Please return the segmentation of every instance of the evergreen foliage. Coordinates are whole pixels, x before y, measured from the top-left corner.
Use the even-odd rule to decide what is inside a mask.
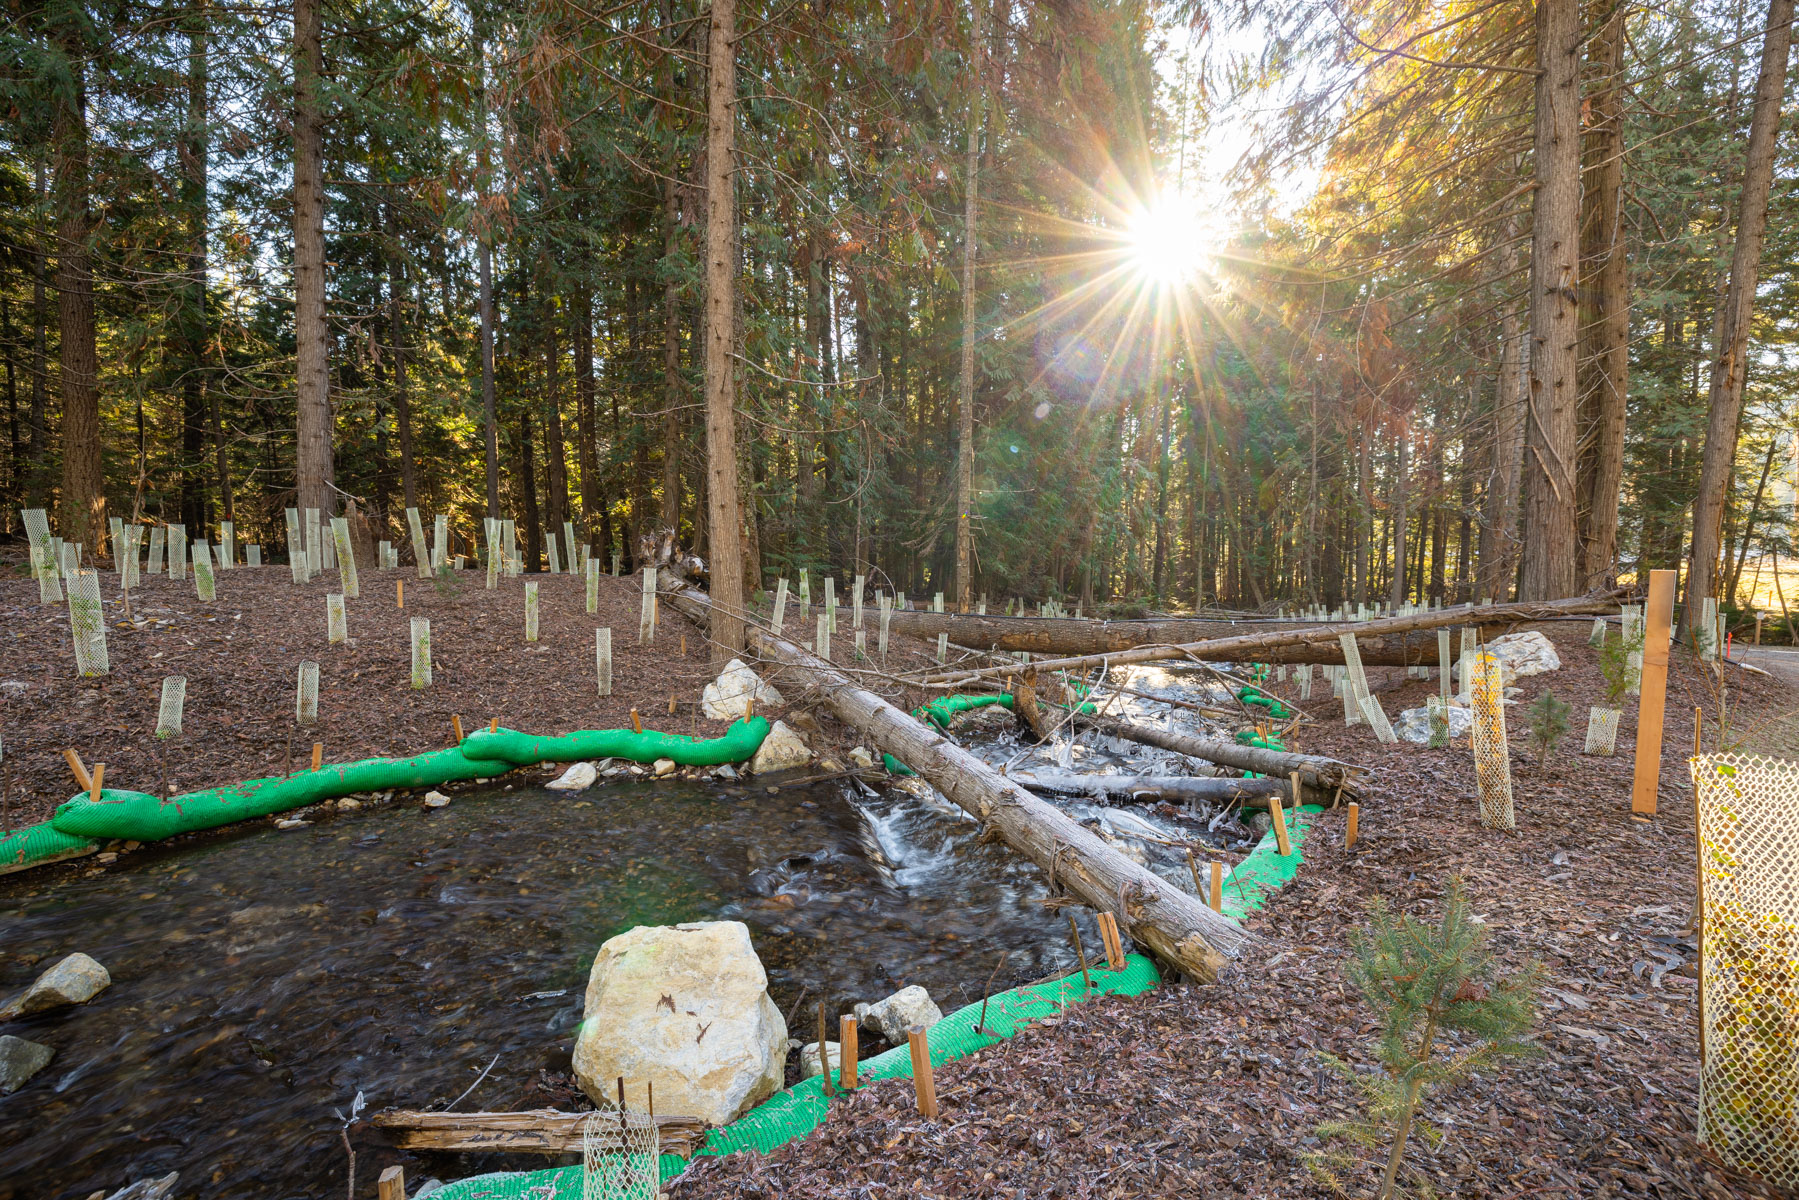
[[[1539,769],[1546,769],[1548,757],[1556,745],[1569,729],[1571,707],[1555,697],[1551,689],[1545,688],[1541,695],[1525,710],[1531,744],[1539,751]]]

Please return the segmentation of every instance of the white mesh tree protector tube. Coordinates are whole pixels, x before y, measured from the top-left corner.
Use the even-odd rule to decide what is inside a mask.
[[[856,575],[853,580],[852,591],[852,619],[854,628],[860,632],[863,628],[863,615],[864,605],[863,596],[865,585],[865,575]]]
[[[340,593],[327,593],[326,598],[328,642],[332,644],[344,644],[347,640],[347,620],[344,595]]]
[[[431,567],[434,574],[441,569],[448,560],[449,548],[448,517],[444,513],[434,517]]]
[[[1593,705],[1590,709],[1584,752],[1589,755],[1610,757],[1614,755],[1621,709]]]
[[[295,718],[296,724],[302,728],[311,727],[317,723],[319,664],[312,661],[302,661],[298,666],[296,695]]]
[[[432,675],[430,622],[428,618],[411,618],[411,686],[415,689],[424,689],[432,684]]]
[[[1692,634],[1694,641],[1694,647],[1701,659],[1707,660],[1716,659],[1719,651],[1719,642],[1717,637],[1718,619],[1717,601],[1715,597],[1702,597],[1700,619],[1693,624]]]
[[[82,543],[65,543],[58,537],[54,542],[57,557],[60,561],[60,572],[62,579],[66,580],[79,568],[82,548]]]
[[[220,541],[218,545],[218,566],[220,570],[230,570],[236,566],[236,542],[234,522],[229,520],[220,521]]]
[[[1485,827],[1512,830],[1516,827],[1503,702],[1503,672],[1498,659],[1491,652],[1479,651],[1474,659],[1472,705],[1474,714],[1473,743],[1480,822]]]
[[[1308,663],[1298,665],[1295,672],[1296,679],[1299,691],[1299,699],[1303,701],[1310,700],[1313,686],[1313,665]]]
[[[777,582],[771,617],[771,626],[778,635],[783,627],[785,612],[788,600],[788,580],[783,576]]]
[[[487,545],[486,574],[486,589],[495,589],[502,568],[501,551],[499,544],[499,522],[492,518],[486,518],[484,524]]]
[[[809,577],[806,569],[801,569],[799,573],[799,586],[798,595],[801,609],[809,612],[811,603]]]
[[[151,526],[149,536],[147,572],[152,577],[163,574],[164,570],[163,564],[165,549],[166,530],[162,524]]]
[[[893,611],[893,598],[883,592],[879,599],[880,610],[879,615],[878,652],[884,664],[888,653],[891,619]]]
[[[260,545],[252,543],[246,547],[247,565],[251,567],[262,567],[261,553],[262,549]]]
[[[124,557],[121,552],[120,544],[123,537],[124,522],[122,518],[113,517],[109,519],[109,544],[112,549],[115,573],[122,580],[124,569]]]
[[[1452,676],[1451,639],[1450,630],[1446,627],[1437,630],[1438,654],[1439,698],[1447,704],[1452,692]]]
[[[1589,644],[1597,647],[1603,645],[1607,631],[1607,625],[1604,617],[1594,617],[1594,623],[1589,638]]]
[[[358,571],[347,518],[332,518],[330,523],[332,536],[336,549],[337,567],[340,577],[340,585],[343,595],[350,598],[360,598]]]
[[[585,611],[590,614],[596,614],[598,610],[599,578],[599,565],[596,559],[589,557],[585,566]]]
[[[816,618],[816,630],[814,650],[818,657],[828,662],[830,658],[830,629],[828,617],[821,611]]]
[[[527,581],[524,586],[524,614],[525,642],[534,643],[538,641],[539,618],[539,600],[538,583],[534,581]]]
[[[1464,626],[1461,631],[1459,659],[1459,693],[1465,702],[1471,703],[1473,665],[1477,652],[1475,627]]]
[[[187,572],[188,558],[188,547],[185,526],[179,523],[169,525],[168,542],[169,565],[168,570],[170,578],[177,581],[185,580]]]
[[[607,1107],[588,1114],[583,1123],[581,1200],[656,1200],[660,1192],[660,1135],[653,1115]]]
[[[1366,680],[1354,634],[1344,633],[1339,638],[1345,658],[1346,684],[1343,692],[1345,708],[1345,724],[1352,725],[1368,721],[1364,702],[1368,695]]]
[[[825,580],[825,609],[829,630],[833,634],[837,632],[836,612],[837,604],[834,576],[827,576]]]
[[[46,510],[39,508],[22,509],[23,522],[26,530],[31,569],[38,582],[40,591],[40,603],[56,603],[62,601],[63,595],[58,566],[53,550],[54,544],[49,529]]]
[[[210,551],[206,542],[202,541],[195,544],[194,562],[193,564],[197,598],[202,601],[210,602],[216,600],[216,582],[212,568]]]
[[[457,554],[453,560],[453,569],[458,572],[464,570],[466,560],[464,555]]]
[[[1697,756],[1690,763],[1697,808],[1699,855],[1701,1065],[1698,1136],[1727,1162],[1784,1189],[1799,1188],[1799,763],[1757,754],[1729,753]]]
[[[564,521],[562,525],[562,546],[567,559],[565,566],[567,573],[573,574],[580,570],[584,570],[577,547],[577,541],[572,521]]]
[[[320,547],[319,569],[337,569],[337,559],[335,541],[330,530],[330,519],[321,519],[318,526],[318,543]]]
[[[187,681],[184,676],[167,676],[162,681],[157,724],[154,736],[163,740],[181,736]]]
[[[654,638],[656,581],[657,568],[646,566],[643,570],[642,596],[638,645],[652,644]]]
[[[604,697],[612,695],[612,645],[611,630],[608,626],[595,629],[596,649],[597,696]]]
[[[299,511],[295,508],[287,508],[285,512],[286,522],[288,560],[293,582],[299,584],[307,582],[310,577],[308,570]]]
[[[307,572],[307,576],[309,580],[322,569],[322,552],[318,537],[319,530],[318,508],[306,508],[301,511],[301,525],[303,533]]]
[[[391,547],[391,542],[387,540],[379,540],[377,544],[377,569],[384,570],[390,567],[389,559]]]
[[[546,553],[548,570],[548,574],[561,574],[561,560],[558,541],[558,534],[553,531],[546,531]]]
[[[518,548],[516,522],[508,519],[502,522],[502,535],[504,547],[505,573],[511,578],[521,574],[523,565]]]
[[[1361,696],[1360,703],[1364,718],[1375,734],[1378,741],[1383,744],[1395,744],[1397,738],[1386,715],[1375,697],[1370,693]]]
[[[98,570],[80,569],[71,577],[68,595],[72,641],[78,674],[82,677],[98,677],[111,672],[106,640],[106,625]]]
[[[138,550],[142,533],[141,527],[134,525],[125,525],[115,551],[121,555],[121,576],[122,586],[127,590],[140,586],[140,566]]]

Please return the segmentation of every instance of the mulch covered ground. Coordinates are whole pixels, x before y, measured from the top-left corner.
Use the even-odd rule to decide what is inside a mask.
[[[1504,834],[1478,826],[1469,747],[1379,746],[1366,728],[1323,723],[1292,739],[1294,748],[1335,755],[1370,768],[1357,848],[1344,851],[1342,811],[1321,816],[1299,877],[1250,923],[1266,940],[1217,986],[1166,985],[1144,998],[1098,1000],[939,1072],[940,1120],[919,1118],[907,1079],[875,1084],[840,1105],[819,1133],[767,1156],[741,1155],[696,1165],[676,1186],[682,1197],[965,1197],[1308,1196],[1333,1194],[1308,1167],[1319,1123],[1355,1115],[1355,1089],[1321,1064],[1322,1051],[1369,1069],[1372,1019],[1343,978],[1348,936],[1377,894],[1400,911],[1435,917],[1450,878],[1460,876],[1503,964],[1542,963],[1538,1054],[1427,1101],[1422,1114],[1447,1135],[1436,1146],[1414,1136],[1409,1160],[1436,1194],[1461,1197],[1774,1196],[1773,1190],[1733,1175],[1694,1139],[1697,1052],[1694,947],[1689,925],[1694,893],[1694,829],[1684,759],[1692,750],[1692,706],[1703,706],[1713,747],[1718,687],[1678,650],[1672,671],[1660,810],[1653,822],[1632,820],[1629,802],[1636,710],[1627,706],[1615,759],[1582,757],[1586,708],[1604,689],[1584,623],[1537,625],[1559,645],[1563,670],[1521,681],[1524,705],[1548,687],[1573,706],[1573,726],[1542,770],[1523,745],[1521,706],[1509,709],[1518,831]],[[1726,666],[1732,743],[1799,709],[1799,695],[1782,682]],[[1437,684],[1402,680],[1398,670],[1373,674],[1388,714],[1420,704]],[[1350,1195],[1370,1195],[1379,1177],[1371,1158],[1343,1178]],[[1312,710],[1331,715],[1329,695]]]

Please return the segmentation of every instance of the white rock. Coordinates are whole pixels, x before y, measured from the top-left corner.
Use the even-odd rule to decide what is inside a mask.
[[[1421,745],[1428,745],[1430,738],[1429,714],[1426,706],[1402,711],[1394,726],[1396,734],[1402,739]],[[1471,733],[1473,722],[1472,708],[1452,703],[1447,709],[1449,728],[1449,736],[1453,739],[1465,737]]]
[[[1492,640],[1486,647],[1498,660],[1501,670],[1503,687],[1511,687],[1518,679],[1560,669],[1562,664],[1553,644],[1540,631],[1528,630],[1503,635]]]
[[[288,818],[276,821],[275,825],[277,829],[288,830],[303,828],[308,827],[309,823],[303,819],[293,818]]]
[[[432,790],[427,793],[423,801],[425,806],[431,808],[440,808],[446,806],[450,803],[450,797],[440,791]]]
[[[780,706],[785,702],[779,691],[759,678],[753,670],[740,660],[734,658],[726,666],[715,681],[706,686],[702,694],[702,710],[709,719],[734,720],[746,716],[752,699],[757,706]]]
[[[799,1071],[802,1080],[821,1074],[818,1051],[819,1043],[815,1041],[804,1045],[801,1049],[801,1055]],[[830,1072],[834,1081],[838,1075],[840,1064],[840,1043],[828,1040],[824,1044]]]
[[[849,751],[849,757],[857,767],[865,769],[872,768],[874,764],[874,759],[872,753],[864,747],[858,746]]]
[[[777,720],[750,763],[750,771],[757,774],[805,766],[811,759],[811,753],[802,739],[782,721]]]
[[[595,958],[585,996],[585,1009],[574,1052],[573,1068],[581,1088],[598,1103],[612,1102],[617,1077],[653,1085],[659,1110],[696,1116],[715,1126],[725,1124],[782,1087],[787,1044],[785,1020],[767,993],[767,977],[743,922],[723,921],[660,927],[640,926],[606,941]]]
[[[653,768],[655,776],[660,777],[673,773],[677,768],[677,764],[671,758],[661,758],[654,761]]]
[[[733,766],[727,765],[720,765],[714,772],[715,777],[727,780],[735,780],[738,776],[738,772]]]
[[[545,785],[546,788],[554,790],[577,791],[584,790],[595,782],[598,776],[597,770],[592,762],[573,762],[561,776]]]
[[[909,1029],[918,1024],[928,1029],[942,1019],[943,1015],[923,986],[911,985],[873,1005],[858,1003],[853,1011],[859,1025],[870,1025],[879,1031],[886,1040],[896,1045],[904,1043]]]
[[[341,810],[358,810],[361,806],[361,801],[351,798],[345,798],[338,801],[337,807]]]
[[[46,970],[24,991],[0,1009],[0,1021],[64,1006],[85,1003],[111,985],[110,975],[101,964],[84,953],[76,952],[67,956]]]

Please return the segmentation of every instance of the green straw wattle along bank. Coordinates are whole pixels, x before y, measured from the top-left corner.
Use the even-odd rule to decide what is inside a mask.
[[[750,760],[771,729],[767,718],[758,716],[734,722],[723,736],[706,740],[649,730],[586,730],[550,738],[503,729],[470,734],[458,746],[405,758],[374,758],[181,794],[165,800],[144,792],[104,788],[96,800],[83,791],[59,806],[49,821],[0,834],[0,872],[9,872],[85,854],[107,839],[149,842],[253,819],[363,792],[426,787],[490,777],[541,762],[562,762],[612,757],[646,764],[665,757],[683,766],[717,766]]]

